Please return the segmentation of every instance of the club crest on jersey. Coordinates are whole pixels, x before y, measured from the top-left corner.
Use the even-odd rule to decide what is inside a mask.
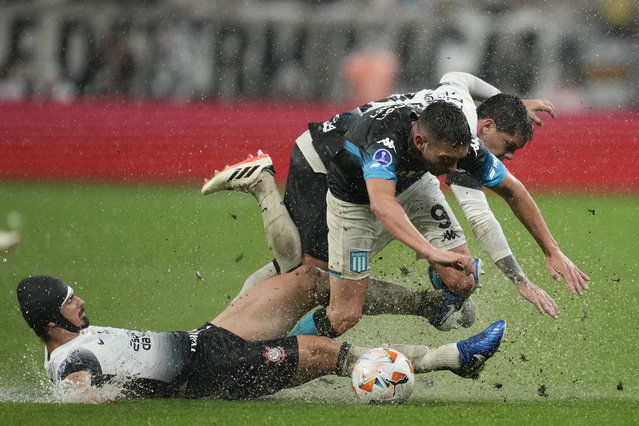
[[[272,362],[278,364],[284,360],[285,356],[285,351],[281,346],[273,347],[266,346],[267,351],[262,354],[265,358],[265,364],[268,364]]]
[[[387,149],[381,148],[376,151],[373,156],[374,161],[381,165],[385,167],[391,164],[392,160],[392,157],[390,153]]]
[[[359,252],[350,252],[350,270],[359,273],[368,270],[368,252],[357,251]]]

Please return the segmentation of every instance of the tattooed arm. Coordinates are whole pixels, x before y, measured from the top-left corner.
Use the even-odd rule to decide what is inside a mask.
[[[481,186],[466,173],[460,171],[449,173],[446,181],[450,186],[461,207],[463,212],[469,223],[473,232],[483,249],[500,269],[515,285],[521,296],[532,303],[541,314],[547,313],[554,318],[558,318],[559,310],[553,299],[543,290],[529,280],[515,258],[509,246],[502,228],[491,210]]]

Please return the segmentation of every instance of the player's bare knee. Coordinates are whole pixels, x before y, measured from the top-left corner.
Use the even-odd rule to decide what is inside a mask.
[[[295,276],[295,285],[297,289],[298,297],[309,297],[317,301],[325,299],[325,295],[328,294],[330,288],[328,283],[329,281],[328,274],[311,265],[302,265],[290,273]]]
[[[330,287],[330,283],[329,276],[327,272],[311,265],[302,265],[294,271],[298,276],[299,281],[306,291],[311,291],[318,295],[323,295],[329,291]]]
[[[335,312],[329,319],[334,330],[340,335],[344,333],[354,326],[359,322],[362,317],[362,313],[361,312]]]

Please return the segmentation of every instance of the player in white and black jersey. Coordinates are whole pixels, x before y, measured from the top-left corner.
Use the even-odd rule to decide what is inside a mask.
[[[332,374],[350,377],[355,361],[369,349],[358,347],[323,337],[310,336],[284,337],[299,318],[318,302],[316,294],[329,284],[325,273],[310,267],[301,267],[297,272],[279,276],[250,290],[241,301],[232,304],[214,319],[196,330],[155,333],[115,328],[91,326],[84,310],[85,302],[63,281],[54,277],[42,275],[25,278],[17,285],[17,297],[24,319],[45,344],[45,371],[65,401],[80,402],[113,402],[121,398],[139,398],[166,397],[245,399],[271,394],[281,389],[298,385],[323,375]],[[425,346],[405,345],[390,345],[408,357],[417,373],[447,369],[464,378],[476,377],[484,366],[484,362],[497,351],[505,330],[505,321],[497,321],[483,332],[462,341],[430,349]]]
[[[362,113],[373,109],[405,104],[422,108],[435,99],[450,101],[463,109],[470,126],[500,160],[511,159],[515,151],[524,147],[533,135],[528,115],[539,125],[543,124],[536,113],[542,111],[555,115],[554,107],[546,100],[525,101],[526,107],[516,96],[499,94],[497,89],[471,75],[463,73],[448,73],[441,80],[438,88],[407,94],[395,95],[383,100],[369,103],[352,111],[338,115],[324,123],[309,123],[309,130],[298,138],[292,152],[284,202],[287,209],[281,208],[279,194],[270,174],[254,175],[248,179],[230,179],[239,168],[235,166],[217,175],[203,187],[204,194],[224,189],[234,189],[253,193],[260,202],[268,238],[277,260],[265,266],[247,279],[240,294],[264,279],[295,266],[302,258],[302,263],[327,268],[328,252],[325,197],[320,196],[327,191],[326,169],[331,157],[343,143],[342,136],[350,126]],[[480,184],[471,176],[461,170],[449,174],[447,179],[482,247],[500,268],[513,282],[521,295],[535,305],[538,311],[556,318],[559,312],[557,305],[546,292],[528,280],[514,257],[499,225],[488,205]],[[547,256],[548,269],[556,280],[563,275],[571,290],[581,293],[581,289],[587,287],[571,263],[555,245],[543,246],[544,242],[552,244],[552,236],[542,229],[543,239],[539,242]],[[407,300],[419,300],[404,287],[382,282],[371,278],[371,291],[380,291],[386,301],[395,296],[405,308]],[[366,313],[395,313],[389,304],[376,306],[372,297]],[[259,157],[239,164],[264,165],[268,159]],[[436,274],[432,273],[431,278],[436,288],[446,288]],[[408,309],[401,312],[420,313],[419,304],[413,303],[417,310]],[[475,112],[474,99],[485,100]],[[541,217],[533,202],[530,206]]]

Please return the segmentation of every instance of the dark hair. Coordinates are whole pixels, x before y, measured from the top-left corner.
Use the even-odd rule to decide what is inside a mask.
[[[533,124],[521,99],[514,95],[506,94],[498,94],[487,99],[477,107],[477,114],[479,119],[484,119],[488,118],[492,119],[495,123],[497,130],[516,136],[520,135],[524,137],[526,141],[531,141],[533,134]]]
[[[458,147],[468,146],[471,142],[472,136],[467,119],[459,107],[451,103],[443,101],[435,101],[427,106],[419,116],[418,125],[420,131],[426,131],[435,138],[438,142],[446,142]]]

